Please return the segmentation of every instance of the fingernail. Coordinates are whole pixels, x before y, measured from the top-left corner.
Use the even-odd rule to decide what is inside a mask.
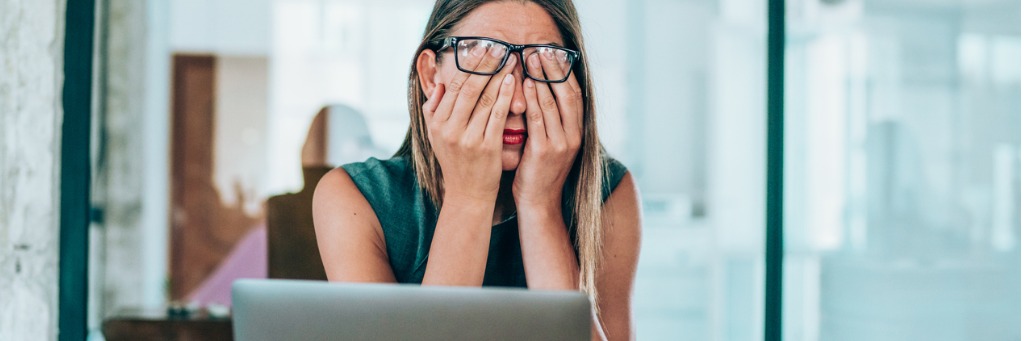
[[[533,88],[534,85],[532,80],[530,79],[526,79],[524,83],[527,88]]]
[[[529,57],[529,63],[531,67],[539,67],[539,57],[538,57],[534,54]]]
[[[504,77],[503,82],[505,84],[512,84],[513,80],[513,76],[510,74],[508,74]]]
[[[498,47],[492,47],[491,50],[491,55],[494,57],[498,57],[502,56],[504,51],[502,51],[502,49]]]

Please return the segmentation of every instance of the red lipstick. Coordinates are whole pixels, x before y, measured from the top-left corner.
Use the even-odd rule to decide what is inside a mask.
[[[521,144],[525,139],[526,133],[526,129],[504,129],[503,136],[503,143],[506,145],[514,145]]]

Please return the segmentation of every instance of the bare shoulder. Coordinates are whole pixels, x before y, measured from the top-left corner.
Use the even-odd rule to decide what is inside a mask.
[[[603,209],[603,219],[606,225],[610,224],[613,226],[606,226],[606,232],[612,232],[616,230],[637,230],[634,232],[639,232],[641,220],[641,213],[640,194],[631,174],[628,170],[611,193],[605,202]]]
[[[313,201],[313,215],[317,241],[328,279],[334,281],[361,282],[394,282],[394,277],[388,264],[386,248],[382,230],[377,216],[369,203],[345,170],[340,167],[329,172],[321,179],[316,188]]]
[[[379,222],[373,209],[346,171],[341,168],[335,168],[322,177],[316,187],[313,202],[313,209],[314,219],[318,228],[322,225],[335,225],[323,220],[327,218],[340,219],[351,222],[372,223],[369,225],[379,227]],[[325,224],[319,224],[322,220]]]

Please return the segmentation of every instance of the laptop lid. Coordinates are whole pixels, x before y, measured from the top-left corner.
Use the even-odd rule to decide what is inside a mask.
[[[478,288],[425,286],[402,284],[361,284],[290,280],[238,280],[233,285],[233,327],[235,340],[589,340],[591,336],[591,308],[588,296],[576,291],[544,291],[507,288]]]

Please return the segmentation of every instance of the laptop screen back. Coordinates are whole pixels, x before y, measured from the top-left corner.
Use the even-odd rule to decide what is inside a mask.
[[[233,287],[233,327],[236,340],[589,340],[591,329],[590,302],[584,293],[569,291],[532,291],[523,289],[446,287],[392,284],[358,284],[287,280],[238,280]]]

